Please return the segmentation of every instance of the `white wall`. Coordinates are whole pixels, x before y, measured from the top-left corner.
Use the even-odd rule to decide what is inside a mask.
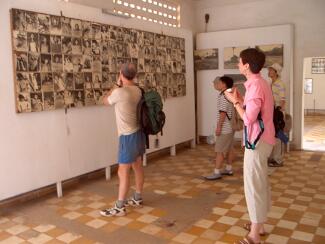
[[[279,26],[254,28],[235,30],[203,33],[197,34],[196,43],[196,49],[203,49],[218,48],[219,56],[219,70],[203,70],[197,72],[197,90],[198,124],[198,134],[205,136],[211,135],[213,133],[216,122],[215,120],[218,109],[216,105],[216,99],[217,93],[214,89],[212,82],[217,76],[221,76],[225,74],[239,74],[239,69],[224,69],[224,64],[223,60],[225,47],[255,47],[256,45],[279,44],[284,44],[283,67],[281,76],[286,85],[287,106],[286,111],[290,111],[290,99],[292,96],[290,92],[292,81],[290,73],[292,65],[292,46],[293,42],[292,27],[291,25],[281,25]],[[267,80],[267,70],[265,67],[262,71],[262,76]]]
[[[264,0],[249,2],[241,0],[241,4],[231,5],[217,5],[219,1],[211,0],[203,0],[197,2],[195,7],[196,11],[196,23],[195,32],[204,32],[204,13],[210,13],[210,21],[208,27],[208,32],[216,31],[277,25],[282,24],[294,24],[294,51],[293,100],[293,143],[296,147],[301,148],[302,134],[302,114],[303,106],[302,102],[303,86],[303,57],[325,56],[325,47],[324,43],[325,37],[324,19],[325,5],[325,0],[271,0]]]
[[[325,99],[324,95],[325,87],[325,74],[312,74],[311,70],[312,62],[312,58],[305,58],[304,61],[304,72],[303,79],[308,78],[312,78],[313,80],[313,89],[312,94],[305,94],[304,99],[304,109],[312,109],[325,110]],[[317,58],[319,57],[314,57]]]
[[[101,168],[106,167],[115,163],[117,154],[117,135],[115,121],[115,116],[111,107],[87,107],[80,109],[70,109],[66,115],[63,110],[25,114],[16,114],[15,109],[11,38],[9,8],[19,8],[33,11],[59,15],[61,9],[66,16],[116,25],[121,25],[154,32],[163,32],[168,35],[185,38],[186,40],[187,96],[178,98],[172,98],[165,101],[164,107],[167,117],[167,121],[164,131],[164,135],[160,141],[160,148],[168,147],[195,138],[194,90],[192,32],[188,30],[158,27],[153,24],[134,19],[127,20],[102,14],[101,10],[74,4],[67,4],[53,0],[14,0],[1,0],[0,5],[1,38],[0,49],[0,118],[0,200],[42,187],[50,184]]]

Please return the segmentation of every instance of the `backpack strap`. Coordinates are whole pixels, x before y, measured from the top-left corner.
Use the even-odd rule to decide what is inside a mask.
[[[259,125],[261,130],[260,131],[257,137],[252,144],[248,140],[247,126],[244,126],[245,145],[246,148],[249,149],[253,150],[255,149],[257,144],[260,139],[260,138],[264,131],[264,123],[262,119],[261,112],[259,112],[257,119],[258,119]]]
[[[223,93],[222,91],[220,95],[223,95],[227,102],[231,104],[233,103],[231,102],[230,102],[224,94],[224,90]],[[226,117],[227,117],[230,122],[232,118],[233,117],[230,118],[227,112],[224,113],[226,113]],[[233,113],[237,112],[235,111],[233,111]],[[232,115],[234,116],[234,114]]]

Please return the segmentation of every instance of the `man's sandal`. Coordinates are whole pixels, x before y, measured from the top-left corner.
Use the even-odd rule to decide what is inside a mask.
[[[251,222],[246,223],[243,227],[245,229],[250,232],[251,230]],[[260,233],[260,236],[265,236],[266,234],[267,233],[264,232]]]
[[[246,237],[239,241],[234,243],[235,244],[261,244],[261,242],[257,243],[256,243],[248,236],[246,236]]]

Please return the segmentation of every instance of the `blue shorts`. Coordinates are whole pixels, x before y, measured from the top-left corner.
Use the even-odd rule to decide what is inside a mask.
[[[138,130],[138,131],[129,135],[121,135],[119,138],[118,162],[118,163],[123,164],[127,164],[135,162],[138,157],[143,155],[145,153],[146,141],[144,133],[140,130]]]

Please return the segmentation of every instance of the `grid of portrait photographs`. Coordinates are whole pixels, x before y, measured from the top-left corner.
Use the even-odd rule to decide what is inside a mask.
[[[16,9],[11,9],[15,85],[16,89],[16,109],[17,113],[44,111],[65,108],[79,107],[103,104],[103,98],[109,91],[117,80],[121,64],[129,62],[136,64],[138,70],[137,81],[145,90],[156,89],[163,98],[186,96],[185,39],[132,29],[103,24],[60,16],[45,14]]]

